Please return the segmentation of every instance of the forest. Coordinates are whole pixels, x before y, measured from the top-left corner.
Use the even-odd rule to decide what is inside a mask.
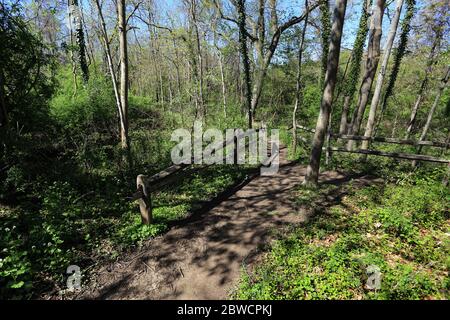
[[[450,296],[450,152],[450,49],[450,3],[444,0],[0,0],[0,300],[122,299],[353,300],[447,300]],[[177,163],[173,158],[178,145],[195,151]],[[181,131],[189,143],[183,145],[173,137]],[[207,161],[208,150],[216,161]]]

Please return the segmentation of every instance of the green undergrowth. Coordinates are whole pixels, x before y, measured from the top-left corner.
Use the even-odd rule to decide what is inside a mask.
[[[171,222],[186,218],[188,214],[201,207],[201,202],[210,200],[222,192],[245,179],[246,175],[250,173],[253,167],[247,166],[239,167],[239,169],[233,166],[222,165],[197,170],[194,168],[192,173],[180,178],[175,185],[170,185],[165,187],[160,191],[152,195],[153,215],[154,223],[148,226],[141,223],[140,217],[136,212],[136,207],[133,211],[129,211],[121,218],[123,220],[114,236],[117,244],[121,245],[138,244],[151,237],[161,234],[167,230],[167,225]]]
[[[449,213],[450,191],[440,183],[439,175],[431,178],[418,174],[409,174],[397,179],[395,183],[377,184],[362,188],[349,184],[348,195],[344,196],[338,203],[318,213],[307,223],[297,228],[286,236],[281,236],[263,256],[263,261],[250,271],[243,271],[241,281],[233,297],[240,299],[448,299],[450,286],[448,275],[450,264],[450,228]],[[298,193],[299,203],[311,202],[320,203],[332,188],[323,192],[301,189]],[[370,273],[369,268],[375,267],[381,271],[381,287],[376,290],[369,290],[366,286]]]
[[[67,266],[74,264],[86,268],[105,259],[115,259],[123,251],[140,245],[143,241],[166,232],[170,222],[182,219],[201,205],[201,201],[209,200],[228,188],[244,179],[251,167],[242,167],[238,170],[233,166],[222,165],[208,168],[195,168],[179,179],[175,185],[168,185],[162,191],[153,193],[153,204],[154,224],[147,226],[142,224],[137,204],[126,198],[132,194],[132,186],[128,191],[123,189],[122,181],[113,179],[107,181],[110,186],[101,193],[89,192],[83,194],[68,182],[56,182],[39,191],[42,195],[39,206],[31,202],[18,208],[0,207],[0,215],[2,222],[0,233],[0,296],[14,299],[32,297],[38,292],[45,291],[62,286]]]

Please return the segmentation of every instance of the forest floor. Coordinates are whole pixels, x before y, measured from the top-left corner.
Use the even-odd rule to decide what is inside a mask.
[[[91,279],[88,284],[75,298],[82,299],[226,299],[235,288],[243,268],[248,268],[257,261],[262,249],[266,246],[283,231],[306,222],[314,212],[310,207],[296,203],[294,193],[302,182],[306,167],[287,161],[287,149],[283,147],[280,151],[280,170],[275,176],[256,176],[234,193],[213,207],[174,226],[165,234],[150,240],[134,251],[122,256],[115,262],[99,266],[91,275]],[[320,183],[342,186],[352,179],[353,186],[372,184],[374,178],[366,176],[352,177],[331,171],[321,173]],[[345,188],[335,188],[333,192],[326,196],[320,204],[323,208],[333,205],[346,193]]]

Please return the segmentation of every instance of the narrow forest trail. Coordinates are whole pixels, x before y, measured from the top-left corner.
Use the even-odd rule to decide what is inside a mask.
[[[196,219],[180,226],[175,227],[165,234],[150,241],[136,252],[111,265],[101,267],[96,273],[90,287],[79,296],[84,299],[225,299],[237,283],[243,263],[255,258],[256,249],[270,241],[272,229],[304,222],[307,218],[307,210],[296,207],[292,193],[303,180],[306,168],[287,161],[287,149],[283,147],[280,151],[280,170],[275,176],[258,176],[233,195]],[[321,176],[321,182],[338,183],[349,180],[341,174],[334,172],[324,172]]]

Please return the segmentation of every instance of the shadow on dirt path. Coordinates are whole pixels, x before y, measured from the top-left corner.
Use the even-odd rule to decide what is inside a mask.
[[[101,267],[96,271],[90,285],[79,297],[83,299],[225,299],[234,287],[239,277],[243,262],[252,252],[268,243],[272,237],[274,229],[279,229],[285,226],[294,226],[307,221],[309,212],[295,203],[292,192],[302,183],[306,168],[287,161],[287,148],[280,149],[280,171],[274,176],[251,176],[240,185],[224,194],[188,218],[173,224],[169,232],[151,240],[132,255],[125,257],[121,261]],[[323,172],[320,177],[320,183],[339,185],[351,181],[365,185],[371,183],[371,177],[345,176],[336,172]],[[343,197],[338,188],[329,197],[324,205],[331,205]]]

